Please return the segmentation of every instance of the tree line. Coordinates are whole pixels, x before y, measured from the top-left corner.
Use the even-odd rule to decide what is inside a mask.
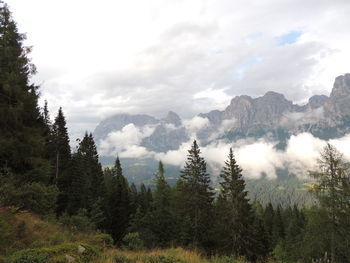
[[[328,143],[321,155],[318,170],[309,174],[315,178],[312,190],[317,201],[314,206],[307,208],[273,206],[269,204],[263,207],[259,202],[248,199],[242,172],[231,148],[219,177],[220,191],[214,190],[197,142],[193,141],[184,166],[175,186],[171,187],[166,180],[166,172],[161,161],[154,177],[155,186],[153,190],[143,184],[139,187],[129,183],[123,174],[121,161],[117,157],[114,166],[103,169],[99,161],[97,149],[92,134],[88,133],[79,141],[76,150],[71,149],[65,117],[61,107],[52,124],[46,102],[43,108],[38,107],[39,90],[30,80],[35,70],[28,56],[31,49],[23,46],[25,35],[19,33],[7,5],[0,1],[0,195],[0,207],[10,207],[20,210],[28,210],[43,216],[54,214],[59,222],[87,231],[94,229],[110,234],[118,246],[128,245],[130,249],[181,246],[200,250],[209,255],[214,254],[231,255],[249,260],[263,262],[272,258],[281,262],[308,262],[325,258],[331,262],[350,262],[349,226],[350,198],[349,168],[338,151]]]

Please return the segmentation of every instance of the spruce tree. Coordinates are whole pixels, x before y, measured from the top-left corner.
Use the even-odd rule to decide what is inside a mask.
[[[130,212],[132,215],[135,214],[138,207],[138,197],[139,195],[136,187],[134,183],[131,183],[131,184],[129,188],[130,206]]]
[[[85,135],[79,145],[77,153],[81,164],[81,172],[84,176],[85,180],[85,184],[83,189],[84,195],[84,201],[87,209],[90,210],[93,203],[97,201],[103,194],[103,173],[101,164],[99,163],[99,159],[96,146],[93,138],[92,134],[85,133]]]
[[[59,188],[66,187],[65,181],[63,177],[66,169],[68,168],[71,157],[71,148],[70,150],[68,131],[66,125],[66,121],[61,107],[60,107],[57,115],[54,122],[52,132],[52,145],[53,155],[52,157],[55,169],[54,174],[54,182],[59,185]]]
[[[7,5],[0,1],[0,58],[1,62],[0,81],[0,168],[4,169],[9,169],[17,175],[20,183],[46,180],[49,172],[49,163],[44,160],[45,140],[44,136],[43,123],[38,105],[38,87],[30,83],[30,79],[35,73],[35,68],[28,57],[31,49],[22,45],[26,35],[18,33],[16,24],[12,17]]]
[[[190,236],[191,240],[187,243],[181,245],[201,246],[199,247],[209,248],[212,244],[211,233],[213,222],[213,199],[214,193],[212,188],[210,185],[210,178],[206,169],[206,163],[203,157],[200,156],[200,150],[195,140],[188,154],[187,160],[176,187],[176,199],[177,221],[180,222],[178,228],[179,236]],[[190,225],[184,223],[186,222],[191,222]],[[186,218],[189,220],[181,221]]]
[[[61,206],[63,211],[67,207],[68,212],[71,214],[76,214],[79,209],[85,209],[91,217],[92,209],[97,207],[97,204],[101,204],[104,190],[103,181],[103,173],[101,165],[99,162],[97,150],[91,132],[90,134],[86,133],[84,137],[80,142],[77,151],[73,156],[69,169],[69,176],[67,181],[69,187],[62,189],[61,193],[68,199],[65,199],[66,205]]]
[[[126,230],[129,224],[130,210],[130,205],[129,188],[128,183],[122,173],[122,170],[119,158],[117,158],[114,167],[105,171],[110,174],[110,179],[108,179],[110,183],[108,187],[107,196],[107,206],[106,213],[109,226],[107,227],[109,232],[117,243],[120,243],[122,239],[126,233]]]
[[[169,246],[174,236],[174,219],[172,203],[172,190],[168,183],[166,182],[164,174],[164,168],[162,163],[160,160],[158,168],[158,171],[155,175],[155,183],[156,187],[154,191],[154,197],[153,199],[151,216],[152,220],[152,231],[156,239],[155,241],[157,245],[162,247]]]
[[[232,254],[238,256],[252,257],[254,253],[253,249],[256,245],[253,226],[254,224],[254,216],[245,188],[245,183],[242,177],[242,170],[238,165],[234,157],[232,149],[231,148],[228,157],[228,158],[220,174],[222,181],[220,182],[221,190],[218,200],[219,216],[216,223],[219,224],[219,231],[222,237],[219,243],[219,247],[224,250],[227,254]]]

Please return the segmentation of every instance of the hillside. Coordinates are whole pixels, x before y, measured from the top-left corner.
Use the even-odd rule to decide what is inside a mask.
[[[142,249],[138,250],[118,249],[112,245],[113,241],[108,235],[91,230],[87,220],[82,217],[75,217],[70,223],[70,228],[62,222],[58,222],[52,219],[42,219],[32,213],[24,211],[16,213],[15,208],[8,207],[6,208],[2,207],[0,211],[0,263],[61,263],[65,262],[88,263],[122,263],[126,262],[131,263],[200,263],[235,263],[245,262],[226,257],[213,257],[209,259],[203,257],[197,252],[187,250],[180,248],[145,250]]]

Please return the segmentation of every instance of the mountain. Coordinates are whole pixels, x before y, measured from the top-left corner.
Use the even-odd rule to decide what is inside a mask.
[[[157,159],[164,160],[165,156],[169,157],[165,162],[168,172],[167,176],[174,182],[179,173],[179,164],[174,161],[180,153],[186,156],[186,151],[182,150],[181,145],[191,140],[195,137],[199,140],[202,147],[220,142],[229,143],[245,140],[256,140],[263,139],[274,143],[276,149],[284,150],[290,137],[305,132],[310,133],[315,137],[322,139],[328,139],[339,138],[350,133],[350,73],[336,77],[330,96],[316,95],[311,97],[306,105],[298,105],[289,100],[282,94],[270,91],[260,97],[255,98],[245,95],[234,97],[224,111],[216,110],[199,114],[190,120],[183,120],[174,112],[168,112],[164,118],[158,119],[148,115],[141,115],[119,114],[102,121],[95,129],[94,136],[97,143],[106,146],[115,146],[111,152],[103,151],[101,159],[104,165],[112,164],[117,152],[125,164],[125,173],[129,179],[137,183],[143,182],[152,183],[152,178],[157,166]],[[251,189],[256,192],[265,188],[272,183],[262,179],[262,181],[247,182]],[[297,183],[293,178],[294,193],[305,193],[301,190],[303,182]],[[279,177],[285,178],[286,182],[291,182],[292,175],[287,172],[279,173]],[[282,194],[280,186],[275,184],[274,190],[267,191]],[[126,145],[125,140],[130,137],[133,146]],[[209,166],[214,169],[219,167]]]
[[[298,105],[286,99],[283,94],[270,91],[261,97],[255,98],[246,95],[238,96],[232,99],[230,105],[223,111],[216,110],[206,113],[201,113],[196,117],[205,118],[209,122],[206,126],[197,131],[197,135],[204,146],[214,140],[221,139],[232,140],[249,137],[260,138],[268,135],[271,139],[282,140],[293,134],[308,132],[321,139],[327,139],[340,137],[350,132],[350,74],[346,74],[336,78],[330,96],[320,95],[312,96],[306,105]],[[140,115],[118,114],[102,121],[95,129],[94,136],[97,142],[104,139],[112,132],[121,131],[128,123],[140,128],[148,126],[154,129],[151,134],[142,138],[140,145],[150,151],[161,152],[178,149],[181,144],[189,140],[191,136],[191,131],[176,113],[170,111],[163,119],[157,119],[148,115]]]

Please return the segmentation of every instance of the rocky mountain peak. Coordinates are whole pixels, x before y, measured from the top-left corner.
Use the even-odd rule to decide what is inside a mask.
[[[329,98],[328,96],[324,95],[315,95],[311,97],[310,96],[307,106],[308,108],[315,109],[320,107],[324,105]]]
[[[328,101],[325,106],[327,113],[328,116],[336,117],[337,118],[343,116],[350,115],[350,102],[349,104],[350,96],[350,74],[346,74],[344,75],[338,76],[335,80],[332,91],[330,95],[330,99]]]
[[[330,97],[334,99],[339,98],[341,98],[345,96],[347,97],[350,96],[350,74],[348,73],[337,77],[335,80],[332,91],[330,95]]]
[[[165,118],[162,119],[162,121],[164,121],[166,123],[175,125],[177,127],[181,126],[182,122],[180,118],[175,112],[171,111],[169,111]]]
[[[288,100],[284,97],[284,95],[273,91],[269,91],[265,93],[261,98],[262,99],[268,100],[272,102],[277,101],[282,101],[284,102]]]
[[[247,104],[247,105],[252,103],[253,101],[253,100],[250,96],[244,95],[240,95],[242,96],[237,96],[232,99],[231,102],[230,106],[236,105],[239,104]]]

